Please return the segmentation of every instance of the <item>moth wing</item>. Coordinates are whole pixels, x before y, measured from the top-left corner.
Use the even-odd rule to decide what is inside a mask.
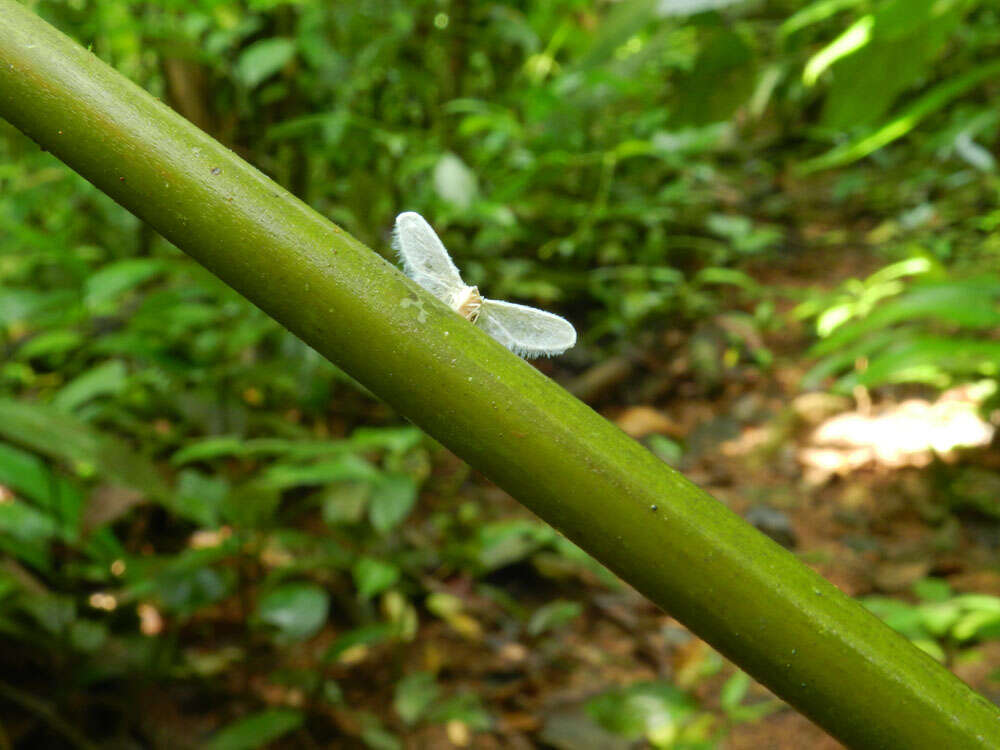
[[[405,274],[445,303],[450,305],[454,294],[465,287],[458,270],[454,264],[442,242],[427,221],[416,212],[404,212],[397,217],[393,237],[393,246],[402,260]]]
[[[529,358],[562,354],[576,343],[576,331],[570,323],[561,317],[536,308],[498,300],[484,299],[475,324],[499,342],[518,355]]]

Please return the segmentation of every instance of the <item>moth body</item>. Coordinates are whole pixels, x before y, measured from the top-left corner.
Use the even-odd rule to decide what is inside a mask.
[[[475,323],[479,315],[484,299],[480,294],[476,286],[467,286],[456,292],[451,303],[452,308],[469,321]]]

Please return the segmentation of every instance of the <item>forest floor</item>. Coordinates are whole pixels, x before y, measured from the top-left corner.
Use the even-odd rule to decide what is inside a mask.
[[[1000,595],[1000,575],[995,570],[1000,539],[1000,521],[977,512],[948,491],[982,469],[1000,466],[997,449],[947,450],[948,434],[979,427],[974,394],[962,388],[940,397],[917,389],[855,394],[853,398],[798,390],[809,331],[790,325],[758,342],[776,355],[771,369],[730,367],[708,391],[690,374],[689,339],[672,332],[638,356],[613,362],[571,382],[599,411],[641,442],[660,434],[685,447],[677,465],[685,474],[853,597],[882,596],[914,601],[910,587],[927,577],[946,581],[953,591]],[[412,656],[451,680],[478,693],[500,723],[491,737],[475,736],[474,747],[627,748],[636,745],[604,731],[582,709],[586,699],[615,686],[665,680],[695,697],[704,723],[727,750],[826,750],[842,746],[754,682],[742,697],[743,714],[726,708],[725,686],[735,670],[702,641],[626,586],[613,591],[594,577],[562,578],[536,561],[501,570],[487,581],[529,608],[560,597],[583,602],[583,613],[557,635],[526,643],[505,633],[496,602],[477,596],[470,581],[451,581],[451,592],[462,596],[479,625],[473,638],[440,624],[423,628]],[[983,694],[1000,700],[1000,642],[986,642],[966,651],[944,644],[948,666]],[[823,277],[833,259],[813,255],[805,268],[762,269],[757,279],[763,284],[789,286]],[[463,495],[479,496],[501,518],[528,514],[510,498],[473,474],[461,489]],[[436,748],[462,743],[440,724],[412,735],[407,747]],[[846,275],[866,275],[875,262],[861,252],[851,260],[838,251],[835,264]],[[358,685],[374,709],[381,699],[371,692],[374,677],[361,666],[341,684]],[[436,473],[455,477],[458,461],[444,455]],[[710,338],[728,324],[724,319],[707,323],[701,333]]]
[[[572,377],[558,360],[539,364],[611,420],[853,597],[885,596],[901,602],[916,602],[912,587],[932,579],[952,591],[1000,595],[1000,521],[975,505],[982,475],[996,476],[1000,454],[994,446],[950,451],[948,442],[988,428],[977,417],[974,388],[957,389],[942,395],[918,389],[889,389],[846,397],[799,389],[811,333],[793,322],[762,333],[736,331],[750,349],[766,348],[774,356],[769,368],[744,355],[714,372],[704,370],[704,360],[724,362],[737,321],[723,313],[688,332],[666,331],[625,354]],[[603,728],[588,709],[595,697],[645,683],[676,691],[686,738],[728,750],[829,750],[842,746],[755,682],[740,683],[737,669],[671,617],[601,569],[570,563],[563,555],[543,549],[477,578],[465,573],[427,576],[423,587],[463,602],[459,617],[423,617],[410,643],[386,642],[344,650],[326,671],[342,693],[342,700],[314,710],[309,721],[317,736],[364,738],[367,747],[379,747],[377,733],[358,724],[366,714],[401,737],[408,750],[435,750],[454,747],[624,750],[638,746],[635,739]],[[416,511],[401,532],[418,550],[436,512],[475,505],[476,522],[533,518],[527,510],[442,448],[437,450]],[[308,643],[284,651],[281,665],[264,655],[226,668],[229,700],[215,703],[238,711],[248,697],[272,706],[302,706],[310,699],[299,689],[274,682],[276,670],[310,669],[338,634],[332,627]],[[399,675],[433,674],[443,695],[471,695],[493,722],[488,729],[445,719],[409,727],[399,720]],[[880,263],[864,251],[799,254],[784,265],[751,270],[762,286],[802,290],[872,273]],[[184,696],[152,687],[138,699],[150,735],[169,727],[171,737],[204,735],[219,718],[205,706],[186,706]],[[989,698],[1000,701],[1000,640],[963,645],[942,639],[936,644],[949,668]],[[554,613],[548,625],[533,618],[548,606]],[[282,747],[307,747],[298,733]],[[209,618],[220,628],[230,615],[220,612]],[[790,322],[790,301],[778,313]]]

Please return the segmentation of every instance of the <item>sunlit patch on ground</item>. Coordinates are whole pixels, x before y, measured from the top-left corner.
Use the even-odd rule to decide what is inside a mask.
[[[865,413],[859,410],[838,414],[823,421],[812,433],[807,444],[797,452],[809,483],[819,484],[836,475],[841,476],[864,467],[879,466],[891,468],[926,465],[936,456],[946,460],[960,447],[988,446],[993,437],[996,426],[982,417],[979,406],[984,395],[981,389],[974,386],[964,386],[944,392],[936,401],[910,399],[897,404],[886,404]]]

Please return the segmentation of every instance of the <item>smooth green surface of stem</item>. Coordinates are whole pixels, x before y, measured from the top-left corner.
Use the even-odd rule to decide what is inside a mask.
[[[1000,711],[831,585],[568,393],[407,280],[393,266],[13,0],[0,0],[0,114],[169,239],[641,591],[736,663],[847,744],[858,748],[1000,748]]]

